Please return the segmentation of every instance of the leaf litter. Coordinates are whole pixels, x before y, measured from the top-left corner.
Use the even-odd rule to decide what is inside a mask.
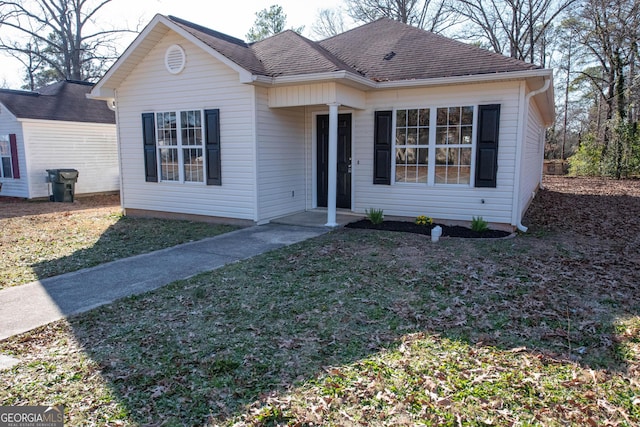
[[[0,374],[6,388],[0,392],[0,404],[64,403],[68,409],[68,425],[451,425],[594,425],[627,426],[640,424],[640,319],[639,270],[636,266],[640,182],[548,178],[526,217],[531,233],[502,241],[447,240],[435,244],[421,235],[345,229],[180,282],[148,294],[133,297],[1,342],[0,351],[23,360],[21,364]],[[603,218],[606,225],[593,224]]]

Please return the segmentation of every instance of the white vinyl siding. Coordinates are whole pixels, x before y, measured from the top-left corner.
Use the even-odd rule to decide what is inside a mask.
[[[523,148],[523,154],[520,180],[519,203],[520,214],[523,215],[537,190],[541,179],[542,165],[544,153],[544,148],[545,128],[543,124],[541,116],[535,103],[531,99],[528,111],[528,116],[526,119],[525,135]]]
[[[46,169],[77,169],[79,174],[75,189],[75,195],[119,190],[119,176],[115,125],[107,124],[95,124],[75,122],[41,121],[24,120],[23,124],[24,132],[24,139],[27,143],[27,168],[20,170],[22,177],[26,177],[28,181],[30,198],[48,197],[50,193]]]
[[[121,196],[124,209],[137,209],[222,217],[256,220],[255,204],[254,127],[253,87],[240,83],[238,73],[214,58],[208,53],[172,32],[168,32],[136,66],[118,88],[117,99],[123,190]],[[220,109],[221,171],[222,186],[190,185],[173,182],[145,182],[141,114],[150,112],[198,110]],[[164,59],[166,49],[175,43],[185,50],[186,61],[184,70],[178,74],[171,74],[166,70]]]
[[[391,90],[368,93],[368,109],[354,112],[353,157],[353,184],[355,188],[352,201],[353,211],[361,213],[370,208],[384,209],[385,214],[412,217],[427,215],[437,219],[471,220],[473,216],[482,216],[486,221],[510,224],[513,196],[519,110],[519,82],[504,82],[500,83],[474,84],[421,89]],[[501,104],[501,109],[499,134],[497,188],[477,188],[465,185],[373,185],[373,163],[374,115],[375,111],[403,108],[435,108],[449,106],[483,105],[484,104]]]
[[[305,210],[306,180],[311,171],[307,171],[305,139],[305,108],[286,108],[274,109],[268,107],[267,89],[256,88],[257,112],[256,116],[257,126],[257,185],[259,220],[260,222],[288,214]]]

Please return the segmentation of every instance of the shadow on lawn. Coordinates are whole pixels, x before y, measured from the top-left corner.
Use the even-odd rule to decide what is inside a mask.
[[[568,231],[563,224],[548,228],[532,225],[533,235],[501,241],[443,240],[436,245],[419,235],[345,229],[175,284],[153,292],[121,301],[70,320],[75,336],[98,366],[120,404],[136,423],[195,424],[222,422],[245,411],[245,405],[276,392],[282,392],[323,373],[328,366],[343,366],[397,345],[402,336],[417,331],[440,335],[471,345],[490,345],[506,351],[519,346],[544,357],[575,361],[587,367],[617,370],[637,369],[637,362],[624,351],[629,341],[637,338],[638,322],[625,326],[623,321],[640,314],[640,270],[638,266],[638,236],[596,239],[582,230],[599,230],[583,223]],[[594,196],[569,196],[543,191],[528,221],[536,222],[539,215],[553,215],[546,205],[602,206],[602,199]],[[638,198],[606,199],[608,210],[617,205],[621,214],[639,209]]]
[[[99,239],[90,247],[79,249],[68,255],[40,262],[32,265],[32,269],[39,279],[51,277],[85,268],[92,267],[112,261],[145,253],[212,236],[233,230],[238,227],[210,223],[134,217],[118,215],[117,221],[111,225],[101,234]],[[83,241],[76,242],[75,236],[71,235],[69,239],[71,245],[84,245]],[[65,249],[65,240],[59,243],[60,249]]]

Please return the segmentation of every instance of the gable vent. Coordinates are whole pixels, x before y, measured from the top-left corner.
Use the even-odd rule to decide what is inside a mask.
[[[185,52],[181,46],[177,45],[171,45],[167,50],[165,54],[165,65],[168,71],[172,74],[177,74],[181,72],[184,68],[186,60]]]

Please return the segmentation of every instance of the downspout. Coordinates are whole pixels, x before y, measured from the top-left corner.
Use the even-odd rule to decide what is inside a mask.
[[[544,83],[542,87],[525,95],[525,100],[523,108],[522,119],[521,124],[522,134],[518,148],[518,154],[516,158],[516,184],[514,188],[518,190],[515,194],[514,206],[517,206],[516,215],[516,226],[519,231],[526,233],[528,228],[522,224],[522,216],[519,195],[520,175],[522,160],[522,151],[525,143],[526,133],[524,130],[527,125],[530,101],[532,97],[545,92],[549,89],[551,82],[551,78],[545,75],[544,79]]]

